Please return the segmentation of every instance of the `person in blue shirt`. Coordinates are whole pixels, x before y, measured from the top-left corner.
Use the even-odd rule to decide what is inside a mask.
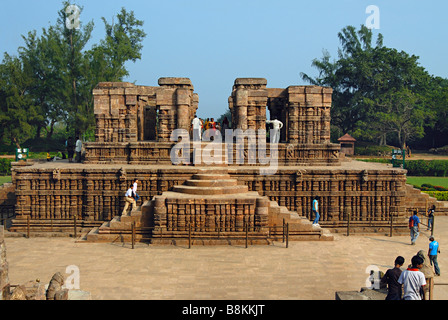
[[[319,216],[318,202],[319,198],[320,197],[316,196],[313,201],[312,204],[312,210],[315,216],[315,218],[313,222],[313,225],[319,226],[318,221],[319,223],[320,214]]]
[[[412,215],[409,220],[409,224],[411,240],[411,245],[415,245],[415,243],[419,235],[419,226],[420,222],[417,211],[414,211],[413,213],[413,217]]]
[[[439,248],[439,243],[436,241],[435,240],[433,236],[432,235],[429,239],[430,242],[429,247],[428,254],[430,261],[431,266],[434,265],[435,272],[436,276],[440,276],[440,271],[437,260],[437,256],[440,251]]]

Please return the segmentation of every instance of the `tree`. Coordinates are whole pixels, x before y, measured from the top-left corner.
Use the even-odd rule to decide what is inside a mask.
[[[424,107],[427,102],[425,98],[431,78],[424,68],[418,65],[418,57],[395,49],[384,47],[383,42],[383,36],[379,33],[375,43],[372,31],[363,25],[357,32],[353,26],[347,26],[338,35],[342,46],[338,50],[338,60],[330,61],[330,55],[326,51],[320,60],[314,59],[312,65],[320,71],[318,77],[314,78],[302,73],[302,79],[316,85],[330,86],[334,89],[332,113],[333,124],[356,137],[371,141],[375,140],[385,144],[387,133],[393,133],[400,144],[404,144],[409,139],[415,137],[421,137],[424,133],[423,127],[426,119],[431,113],[429,109]]]
[[[15,144],[17,148],[20,148],[20,144],[31,136],[33,128],[31,124],[37,116],[36,106],[32,102],[28,93],[32,83],[32,79],[27,75],[19,58],[9,55],[5,53],[3,62],[0,66],[0,123],[2,134],[8,138],[11,144]]]
[[[17,142],[35,132],[36,139],[40,137],[42,130],[46,130],[47,138],[51,138],[57,123],[64,123],[70,135],[83,133],[94,128],[94,105],[92,91],[99,82],[108,81],[122,81],[129,74],[125,64],[130,61],[135,62],[141,58],[142,42],[146,35],[141,28],[143,22],[136,19],[133,12],[128,12],[123,8],[117,16],[117,22],[109,24],[103,17],[105,28],[105,38],[87,50],[94,26],[93,20],[83,25],[81,18],[79,28],[65,22],[72,15],[67,9],[72,4],[68,1],[64,1],[58,13],[57,23],[47,28],[43,28],[40,36],[35,30],[23,37],[25,44],[18,49],[18,57],[12,57],[6,54],[1,68],[0,111],[0,121],[7,126],[0,129],[2,137],[7,134]],[[22,128],[22,134],[18,133],[18,128]],[[83,8],[78,8],[81,16]]]

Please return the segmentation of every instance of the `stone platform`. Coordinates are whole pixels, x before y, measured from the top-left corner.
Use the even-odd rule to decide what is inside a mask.
[[[237,180],[232,178],[225,169],[204,170],[200,171],[182,185],[175,186],[172,191],[168,191],[146,202],[135,210],[128,216],[115,217],[109,222],[105,222],[101,227],[92,229],[89,233],[82,238],[81,242],[112,242],[117,241],[128,242],[132,241],[133,223],[135,241],[149,242],[153,244],[185,244],[192,240],[193,244],[209,245],[230,244],[242,244],[246,242],[246,237],[249,244],[269,244],[283,236],[283,225],[288,225],[288,240],[333,240],[333,236],[328,231],[316,226],[312,226],[310,221],[305,218],[299,217],[296,212],[292,212],[256,192],[249,192],[247,185],[238,184]]]
[[[79,229],[89,230],[110,221],[115,217],[120,216],[124,205],[124,194],[133,178],[138,178],[140,182],[139,189],[140,201],[137,205],[141,206],[166,192],[170,192],[177,188],[187,190],[195,183],[197,188],[203,181],[192,182],[192,177],[202,170],[226,170],[231,179],[238,180],[236,188],[247,187],[248,192],[254,192],[297,214],[297,216],[313,221],[311,206],[313,196],[320,196],[321,226],[334,231],[344,232],[350,217],[351,232],[375,233],[388,234],[391,215],[393,215],[394,233],[408,232],[406,220],[408,208],[405,170],[395,168],[382,164],[353,161],[343,161],[339,167],[317,166],[279,166],[276,174],[263,176],[259,174],[259,168],[250,166],[226,167],[155,165],[138,165],[124,164],[120,165],[80,164],[59,161],[55,162],[36,163],[32,165],[13,165],[13,180],[15,187],[16,204],[15,211],[16,215],[10,231],[26,233],[29,218],[31,233],[46,232],[72,232],[74,216],[76,217]],[[236,184],[222,179],[221,188],[227,183]]]

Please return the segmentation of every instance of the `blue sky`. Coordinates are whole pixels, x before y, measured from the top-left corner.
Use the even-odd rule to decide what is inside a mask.
[[[104,28],[101,16],[109,20],[124,7],[129,11],[133,10],[137,18],[145,22],[144,29],[147,34],[141,60],[127,65],[131,75],[126,80],[141,85],[157,86],[157,80],[161,77],[187,77],[191,79],[200,99],[198,115],[202,117],[219,117],[228,107],[227,102],[235,79],[239,77],[262,77],[267,79],[269,88],[284,88],[288,86],[305,84],[300,77],[300,72],[316,75],[317,71],[311,67],[312,59],[321,57],[324,48],[335,58],[339,44],[337,33],[345,26],[352,25],[358,28],[371,15],[365,11],[370,4],[379,8],[380,28],[373,33],[381,32],[385,39],[384,44],[420,57],[419,62],[431,74],[448,78],[448,0],[434,0],[426,2],[412,0],[321,0],[316,1],[282,0],[273,1],[259,0],[190,0],[159,1],[127,0],[71,0],[84,9],[80,17],[81,23],[94,20],[95,28],[90,44],[97,43],[104,35]],[[15,54],[23,42],[21,35],[56,23],[57,13],[62,7],[62,0],[22,0],[10,1],[0,0],[0,53]]]

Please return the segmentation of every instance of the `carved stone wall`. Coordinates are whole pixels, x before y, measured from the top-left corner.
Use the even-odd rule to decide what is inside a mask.
[[[332,100],[332,89],[328,87],[310,86],[290,86],[285,89],[276,89],[266,88],[267,83],[266,79],[258,78],[240,78],[235,80],[231,97],[229,99],[229,106],[232,112],[233,123],[235,128],[239,128],[244,130],[251,129],[257,130],[266,128],[266,106],[270,112],[270,120],[277,119],[281,121],[284,125],[280,142],[295,144],[300,144],[315,145],[319,144],[330,143],[330,111]]]
[[[178,129],[185,129],[189,130],[191,122],[198,107],[198,95],[194,91],[191,81],[187,78],[160,78],[159,87],[139,86],[130,83],[112,82],[101,83],[93,90],[94,102],[94,110],[96,122],[96,129],[95,140],[99,143],[107,143],[112,146],[117,143],[122,143],[142,141],[168,141],[173,130]]]
[[[36,230],[48,228],[51,220],[56,231],[57,223],[72,220],[75,214],[85,227],[98,225],[98,222],[107,221],[121,214],[124,204],[124,194],[133,178],[138,178],[141,183],[139,187],[139,194],[143,203],[189,180],[199,170],[192,167],[180,167],[168,166],[164,167],[110,166],[106,168],[94,165],[87,167],[51,169],[28,167],[15,168],[16,190],[16,218],[13,222],[12,231],[25,231],[28,215],[32,227]],[[257,167],[229,167],[229,175],[248,186],[249,191],[257,191],[261,196],[266,196],[300,215],[311,219],[311,204],[313,196],[317,195],[321,196],[321,224],[336,227],[343,224],[350,214],[350,220],[358,223],[389,222],[391,215],[404,220],[406,205],[404,201],[406,195],[404,171],[399,169],[381,170],[373,170],[342,168],[299,168],[280,168],[276,174],[271,176],[261,176]]]

